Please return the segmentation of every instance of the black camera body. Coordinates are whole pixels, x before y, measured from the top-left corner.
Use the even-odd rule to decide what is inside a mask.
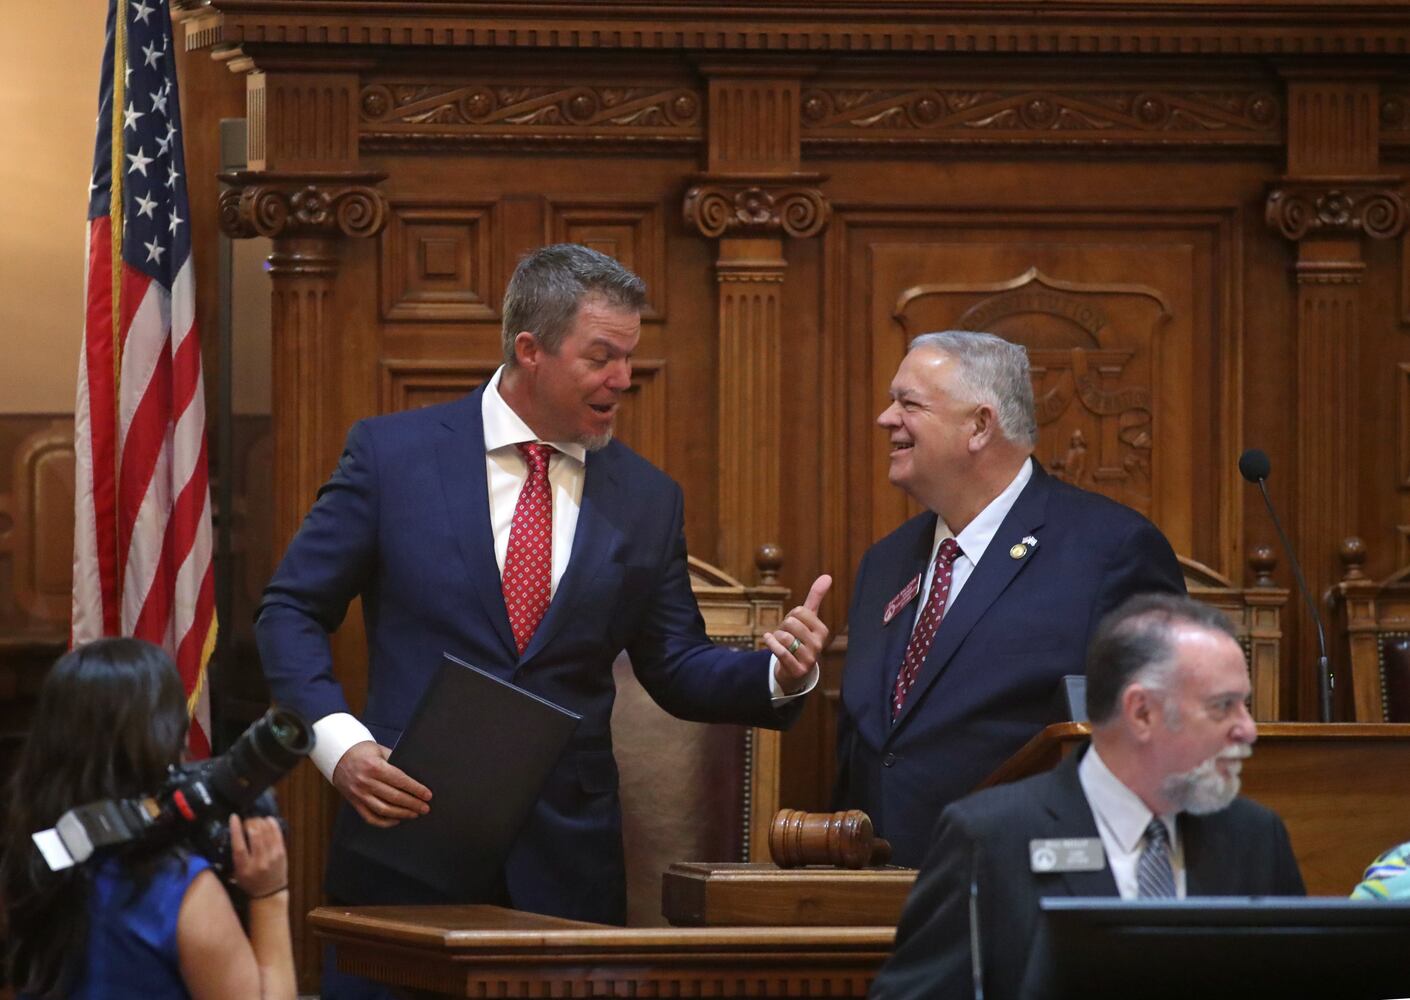
[[[276,818],[287,831],[271,788],[264,788],[249,802],[236,803],[218,791],[212,783],[214,769],[220,757],[208,760],[171,766],[167,784],[155,798],[158,805],[158,826],[169,830],[175,842],[183,842],[207,859],[222,878],[228,878],[232,869],[229,817],[233,811],[243,819],[255,816]]]
[[[313,729],[297,712],[275,707],[250,726],[225,754],[202,761],[171,766],[166,784],[152,795],[120,800],[104,800],[72,809],[64,814],[52,830],[33,835],[52,870],[83,863],[97,850],[137,841],[184,843],[205,857],[223,878],[228,879],[233,871],[228,816],[279,816],[271,787],[314,747]],[[56,834],[61,847],[56,851],[50,834]]]

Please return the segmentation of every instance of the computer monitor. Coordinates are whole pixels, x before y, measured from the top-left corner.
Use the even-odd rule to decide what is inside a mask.
[[[1034,996],[1057,998],[1175,998],[1201,1000],[1229,997],[1317,998],[1321,1000],[1383,1000],[1410,997],[1410,903],[1356,901],[1335,897],[1206,897],[1181,900],[1126,901],[1112,898],[1045,898],[1040,901],[1044,929],[1026,980]]]

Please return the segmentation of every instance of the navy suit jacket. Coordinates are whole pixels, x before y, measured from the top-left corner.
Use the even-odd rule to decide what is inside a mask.
[[[255,624],[260,653],[274,699],[314,720],[349,709],[333,671],[327,634],[339,626],[353,597],[361,595],[369,654],[367,699],[363,720],[379,743],[392,747],[447,652],[582,715],[577,733],[550,776],[534,812],[504,867],[509,899],[518,908],[578,919],[620,923],[626,915],[618,777],[610,735],[614,658],[625,649],[642,684],[664,709],[686,719],[780,728],[802,707],[772,708],[768,653],[727,650],[709,643],[688,578],[681,489],[670,478],[617,441],[589,455],[573,549],[550,606],[523,656],[517,654],[504,605],[488,506],[480,389],[455,402],[363,420],[352,428],[337,469],[322,489],[263,596]],[[353,904],[374,884],[379,903],[400,890],[341,850],[337,831],[330,849],[329,893]],[[492,746],[466,767],[496,767]],[[361,822],[345,804],[339,824]]]
[[[1151,591],[1184,592],[1183,575],[1169,543],[1149,521],[1128,507],[1050,478],[1035,462],[1034,473],[939,626],[926,659],[894,725],[890,717],[891,694],[918,609],[917,599],[884,624],[885,606],[929,563],[937,515],[920,514],[874,545],[860,563],[848,620],[849,646],[843,677],[838,724],[838,772],[833,807],[866,810],[878,835],[891,841],[894,864],[915,867],[922,861],[942,807],[969,792],[1050,721],[1056,684],[1063,675],[1083,673],[1089,638],[1102,617],[1130,595]],[[1029,535],[1038,541],[1016,559],[1011,549]]]
[[[949,806],[942,814],[930,850],[898,924],[896,950],[873,983],[872,1000],[907,1000],[972,996],[970,905],[971,882],[976,888],[985,997],[996,1000],[1042,996],[1050,959],[1040,921],[1039,898],[1119,895],[1111,870],[1035,874],[1030,870],[1030,839],[1099,837],[1096,822],[1081,787],[1077,769],[1080,754],[1073,754],[1054,770],[1019,782],[984,790]],[[1238,799],[1225,810],[1205,816],[1182,814],[1177,819],[1185,864],[1187,896],[1303,895],[1305,890],[1285,828],[1277,815],[1247,799]]]

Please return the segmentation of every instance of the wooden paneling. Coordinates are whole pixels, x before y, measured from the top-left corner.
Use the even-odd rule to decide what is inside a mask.
[[[390,204],[386,232],[380,243],[382,256],[381,315],[387,321],[494,321],[498,316],[498,301],[493,291],[502,282],[493,203],[399,202]]]
[[[361,416],[451,398],[490,374],[500,353],[497,308],[509,270],[524,251],[553,240],[581,240],[626,260],[651,286],[635,383],[619,433],[683,484],[691,550],[746,578],[760,543],[783,546],[782,581],[800,595],[819,571],[838,577],[823,609],[839,640],[826,659],[823,688],[783,746],[783,803],[820,809],[830,785],[832,726],[853,571],[862,552],[912,510],[884,478],[883,436],[873,424],[909,335],[946,326],[993,329],[1031,347],[1042,418],[1038,456],[1055,473],[1148,512],[1183,554],[1239,586],[1252,585],[1242,554],[1277,539],[1235,464],[1244,447],[1266,448],[1275,465],[1269,486],[1319,593],[1331,580],[1342,534],[1374,538],[1366,573],[1383,578],[1409,559],[1410,258],[1403,240],[1403,175],[1410,160],[1410,5],[1215,0],[1181,6],[996,1],[952,12],[928,3],[447,3],[413,11],[387,0],[270,6],[217,0],[191,15],[190,31],[247,78],[253,154],[265,171],[244,176],[224,208],[247,231],[276,234],[272,548],[277,554],[335,460],[345,427]],[[1290,719],[1316,716],[1310,620],[1293,604],[1284,616],[1279,708]],[[355,614],[336,640],[338,667],[356,698],[365,668]],[[317,833],[322,806],[295,817]],[[1279,557],[1273,581],[1289,587],[1288,560]],[[314,899],[316,874],[299,878]]]
[[[66,632],[72,603],[72,561],[74,530],[74,442],[72,422],[59,419],[23,439],[14,455],[13,490],[8,499],[13,521],[9,536],[15,597],[21,611],[33,620]]]
[[[74,522],[74,435],[72,418],[59,415],[0,415],[0,569],[0,639],[23,639],[55,643],[60,650],[67,642],[71,607]]]
[[[846,505],[837,508],[828,563],[848,575],[867,545],[916,511],[911,501],[886,483],[886,439],[873,422],[887,402],[889,383],[910,338],[925,331],[953,328],[991,330],[1028,346],[1034,369],[1040,433],[1036,454],[1054,474],[1115,498],[1147,514],[1165,530],[1176,549],[1234,579],[1242,575],[1236,455],[1239,448],[1240,396],[1225,389],[1239,381],[1242,363],[1238,288],[1227,278],[1242,254],[1237,210],[1130,210],[1086,204],[1066,211],[938,211],[915,205],[839,211],[829,251],[838,254],[834,344],[836,369],[848,372],[845,476],[850,488]]]
[[[662,205],[652,202],[613,202],[564,200],[549,198],[547,202],[550,241],[583,244],[612,257],[634,271],[646,282],[648,300],[642,312],[643,321],[662,321],[666,320],[665,238]]]

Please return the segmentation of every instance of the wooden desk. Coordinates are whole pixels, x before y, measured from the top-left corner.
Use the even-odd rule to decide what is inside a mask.
[[[723,864],[676,862],[662,876],[662,912],[670,925],[704,927],[896,926],[917,874],[915,869],[886,866],[856,870],[820,867],[781,869],[772,864]]]
[[[1410,775],[1410,724],[1361,724],[1259,723],[1254,755],[1244,765],[1242,793],[1278,813],[1284,821],[1310,895],[1346,896],[1361,877],[1366,865],[1383,850],[1410,839],[1410,795],[1406,791],[1405,775]],[[1064,723],[1048,727],[992,775],[984,784],[999,784],[1048,769],[1083,744],[1091,732],[1088,724]]]
[[[584,997],[663,996],[864,998],[872,978],[891,950],[894,927],[766,928],[616,928],[519,912],[491,906],[443,906],[439,907],[320,907],[309,915],[310,925],[320,937],[334,944],[340,969],[401,988],[410,997]]]

